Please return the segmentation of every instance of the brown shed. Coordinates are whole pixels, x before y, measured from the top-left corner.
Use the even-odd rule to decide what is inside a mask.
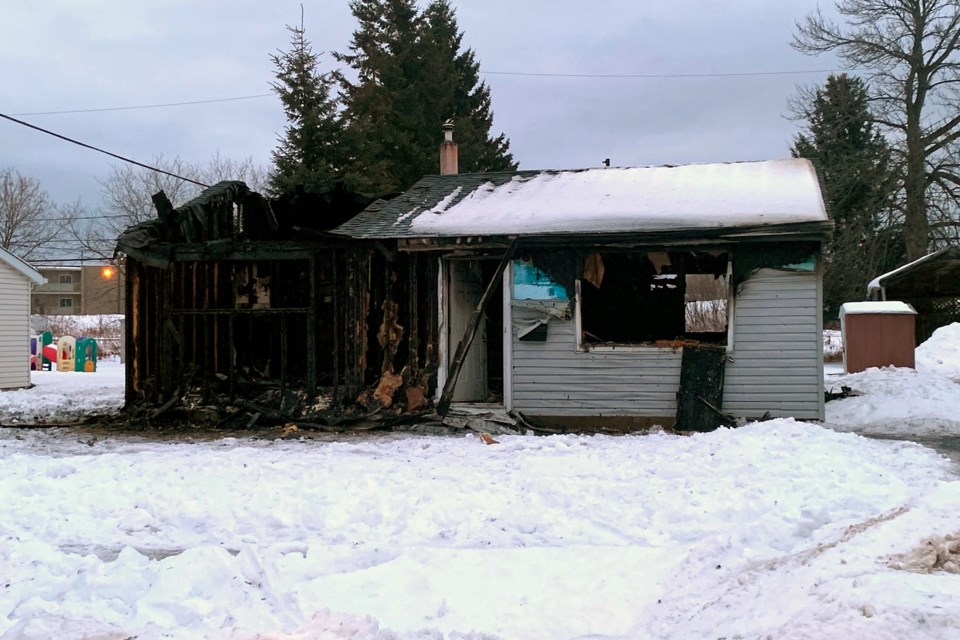
[[[907,303],[896,301],[878,302],[850,302],[842,305],[840,315],[844,348],[844,366],[847,373],[861,372],[870,367],[893,366],[915,368],[915,329],[916,311]]]

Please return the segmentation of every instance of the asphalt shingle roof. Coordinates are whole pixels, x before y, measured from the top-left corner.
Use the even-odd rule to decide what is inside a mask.
[[[531,170],[527,171],[499,172],[425,176],[400,195],[390,200],[377,200],[349,221],[333,229],[332,233],[360,239],[377,239],[423,237],[427,234],[411,230],[411,224],[417,214],[431,209],[460,188],[460,192],[450,201],[449,206],[455,205],[483,185],[489,183],[498,186],[508,183],[516,177],[534,177],[541,174],[554,172]]]

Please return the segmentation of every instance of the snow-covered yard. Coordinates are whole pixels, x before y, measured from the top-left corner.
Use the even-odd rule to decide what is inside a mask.
[[[704,435],[502,437],[488,447],[477,436],[435,437],[393,434],[325,440],[222,439],[203,442],[156,441],[134,436],[98,439],[69,429],[0,429],[0,638],[316,638],[320,639],[809,638],[960,638],[960,577],[950,536],[960,533],[960,482],[953,464],[929,448],[780,419]],[[894,428],[920,414],[917,429],[935,417],[948,430],[960,404],[954,377],[959,375],[960,332],[942,338],[937,366],[830,377],[865,394],[828,404],[828,425],[854,431],[882,423]],[[34,389],[0,394],[0,422],[76,416],[89,407],[118,406],[122,398],[122,368],[106,364],[95,374],[39,374]]]
[[[827,424],[832,428],[873,435],[888,435],[908,438],[949,435],[960,437],[960,324],[954,324],[937,330],[929,340],[916,348],[916,370],[890,367],[869,369],[863,372],[849,375],[827,375],[826,387],[837,390],[846,385],[860,395],[828,403],[826,409]]]

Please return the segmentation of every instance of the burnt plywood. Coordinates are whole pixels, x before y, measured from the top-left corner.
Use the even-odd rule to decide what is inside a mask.
[[[724,367],[727,354],[724,349],[708,346],[684,346],[681,363],[680,389],[678,393],[676,429],[682,431],[693,431],[704,432],[711,431],[722,425],[724,419],[720,412],[723,394]]]

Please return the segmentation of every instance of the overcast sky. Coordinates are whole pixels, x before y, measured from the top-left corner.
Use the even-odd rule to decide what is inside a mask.
[[[96,0],[4,0],[0,34],[0,113],[13,114],[153,105],[269,94],[273,71],[268,55],[289,45],[285,25],[300,23],[299,0]],[[491,88],[496,131],[508,134],[514,156],[523,169],[591,167],[608,158],[616,166],[785,158],[798,125],[787,119],[787,101],[799,84],[820,84],[827,73],[686,78],[573,78],[486,73],[482,76]],[[473,48],[484,72],[592,74],[720,74],[831,69],[835,60],[802,56],[789,47],[795,21],[817,8],[814,0],[454,0],[465,45]],[[22,115],[18,118],[145,163],[160,154],[203,164],[215,154],[267,164],[284,120],[278,99],[267,97],[184,106],[47,115]],[[56,201],[98,206],[100,183],[118,161],[0,119],[0,164],[37,179]],[[346,0],[304,1],[305,29],[316,51],[346,50],[355,25]]]

